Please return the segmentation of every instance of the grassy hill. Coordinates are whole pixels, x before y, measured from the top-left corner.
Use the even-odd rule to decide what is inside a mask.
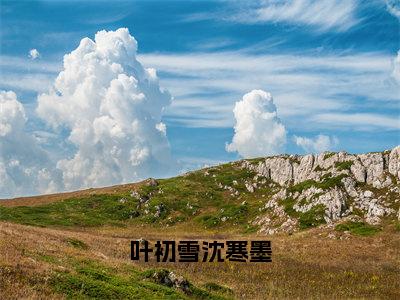
[[[329,219],[328,208],[319,200],[333,191],[345,192],[344,179],[352,176],[348,170],[351,164],[335,163],[333,168],[321,174],[321,178],[282,185],[246,165],[257,166],[262,159],[230,163],[193,172],[172,178],[156,180],[150,179],[139,183],[53,195],[0,201],[0,299],[29,298],[74,298],[133,299],[230,299],[366,297],[393,299],[400,297],[400,226],[394,213],[383,215],[379,224],[370,224],[355,204],[358,199],[346,195],[346,212],[354,204],[354,210],[333,222]],[[129,257],[130,240],[142,239],[151,241],[172,239],[221,240],[238,239],[249,240],[266,239],[273,241],[273,262],[264,264],[226,262],[222,263],[184,263],[130,262]],[[378,189],[363,183],[356,187],[361,194],[370,190],[385,201],[385,210],[397,212],[400,206],[396,180],[393,186]],[[159,279],[171,272],[187,280],[186,289]],[[266,236],[266,230],[274,230],[275,234]]]

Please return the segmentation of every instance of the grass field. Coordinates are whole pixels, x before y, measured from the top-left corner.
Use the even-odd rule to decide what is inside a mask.
[[[249,240],[261,238],[253,234],[244,235],[188,231],[184,228],[167,229],[155,228],[151,225],[121,228],[108,226],[99,228],[44,228],[1,222],[0,227],[0,257],[0,279],[2,299],[31,298],[95,297],[110,299],[140,298],[157,299],[165,298],[176,299],[190,298],[201,299],[221,299],[308,298],[367,298],[395,299],[399,297],[400,287],[399,273],[400,267],[400,234],[395,232],[394,226],[388,226],[386,230],[371,236],[352,236],[348,239],[329,239],[325,231],[314,229],[287,236],[276,236],[272,238],[273,256],[273,263],[158,263],[154,261],[147,263],[130,261],[130,240],[144,237],[153,242],[159,239],[189,239],[208,240],[245,239]],[[161,268],[172,270],[188,279],[197,293],[186,294],[179,290],[153,282],[146,277],[146,271]]]
[[[270,182],[253,193],[245,193],[244,180],[255,175],[248,171],[237,172],[232,164],[226,164],[217,172],[210,170],[207,177],[197,171],[181,177],[160,180],[157,186],[150,185],[146,182],[102,189],[96,189],[48,196],[2,201],[0,207],[0,299],[87,299],[91,298],[112,299],[300,299],[365,298],[400,299],[400,224],[393,220],[386,220],[378,227],[359,222],[345,222],[335,226],[324,225],[319,216],[318,206],[312,211],[300,214],[294,211],[290,199],[283,204],[286,213],[299,219],[301,231],[278,234],[268,237],[257,234],[257,227],[249,223],[260,211],[266,198],[275,188]],[[153,243],[158,240],[204,240],[211,241],[268,239],[272,241],[272,263],[213,262],[209,263],[158,263],[153,259],[148,263],[130,260],[130,241],[143,238]],[[188,280],[188,289],[183,289],[164,282],[157,277],[171,272]],[[241,193],[241,197],[234,197],[222,186],[237,181],[235,188]]]

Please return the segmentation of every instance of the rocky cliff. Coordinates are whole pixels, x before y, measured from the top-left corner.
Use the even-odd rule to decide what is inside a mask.
[[[273,191],[272,196],[265,202],[265,206],[260,210],[261,214],[254,220],[254,224],[261,226],[260,231],[269,234],[284,231],[296,230],[299,226],[299,216],[319,214],[323,223],[332,224],[345,220],[356,221],[363,221],[375,225],[380,224],[384,218],[400,218],[400,145],[392,150],[381,152],[355,155],[344,152],[335,153],[327,152],[317,155],[283,155],[253,160],[244,160],[241,165],[242,168],[256,172],[254,179],[246,183],[246,187],[249,192],[253,192],[269,180],[269,185]]]

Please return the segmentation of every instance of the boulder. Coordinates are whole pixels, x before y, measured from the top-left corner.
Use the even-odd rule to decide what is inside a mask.
[[[366,169],[363,165],[360,160],[355,160],[351,166],[350,169],[355,179],[359,182],[365,183],[366,182],[367,172],[366,174]]]
[[[383,179],[384,167],[384,159],[382,153],[366,153],[368,154],[364,154],[358,155],[358,156],[363,166],[365,167],[366,171],[366,183],[370,184],[374,186],[375,187],[374,182],[379,181]]]
[[[147,186],[151,186],[153,187],[158,186],[158,181],[153,178],[150,178],[146,180],[146,184]]]
[[[310,178],[310,174],[312,173],[314,165],[314,155],[310,154],[302,157],[301,157],[299,165],[296,164],[294,167],[294,182],[295,184],[306,180]]]
[[[400,146],[398,146],[393,149],[393,151],[392,149],[389,155],[388,170],[388,171],[398,179],[400,179]]]

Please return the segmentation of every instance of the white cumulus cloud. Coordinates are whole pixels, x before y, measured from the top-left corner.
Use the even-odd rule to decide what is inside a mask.
[[[0,91],[0,197],[8,197],[54,192],[60,188],[60,178],[49,162],[47,155],[37,144],[35,139],[25,131],[25,126],[27,119],[23,105],[19,102],[15,93],[11,91]]]
[[[330,150],[338,144],[338,142],[337,138],[324,135],[319,135],[314,138],[309,138],[297,136],[294,136],[294,142],[295,142],[297,146],[301,147],[306,153],[319,153]]]
[[[165,125],[160,121],[164,108],[170,104],[171,98],[169,93],[160,88],[155,69],[145,69],[136,58],[137,43],[126,28],[121,28],[115,31],[98,31],[94,39],[84,38],[75,50],[64,56],[64,67],[56,79],[52,90],[38,96],[37,114],[55,130],[60,127],[69,131],[68,141],[77,150],[69,157],[58,161],[57,168],[61,170],[65,187],[67,190],[85,187],[100,186],[132,181],[151,176],[162,176],[167,174],[172,165]]]
[[[34,48],[35,49],[31,49],[29,52],[29,58],[31,58],[33,60],[37,59],[38,57],[39,59],[40,54],[38,50]]]
[[[241,156],[246,158],[276,154],[282,152],[286,143],[286,129],[278,117],[277,110],[272,98],[271,94],[261,90],[254,90],[244,95],[242,100],[236,102],[233,112],[236,120],[234,128],[235,131],[232,142],[226,146],[226,150],[230,152],[238,152]]]

